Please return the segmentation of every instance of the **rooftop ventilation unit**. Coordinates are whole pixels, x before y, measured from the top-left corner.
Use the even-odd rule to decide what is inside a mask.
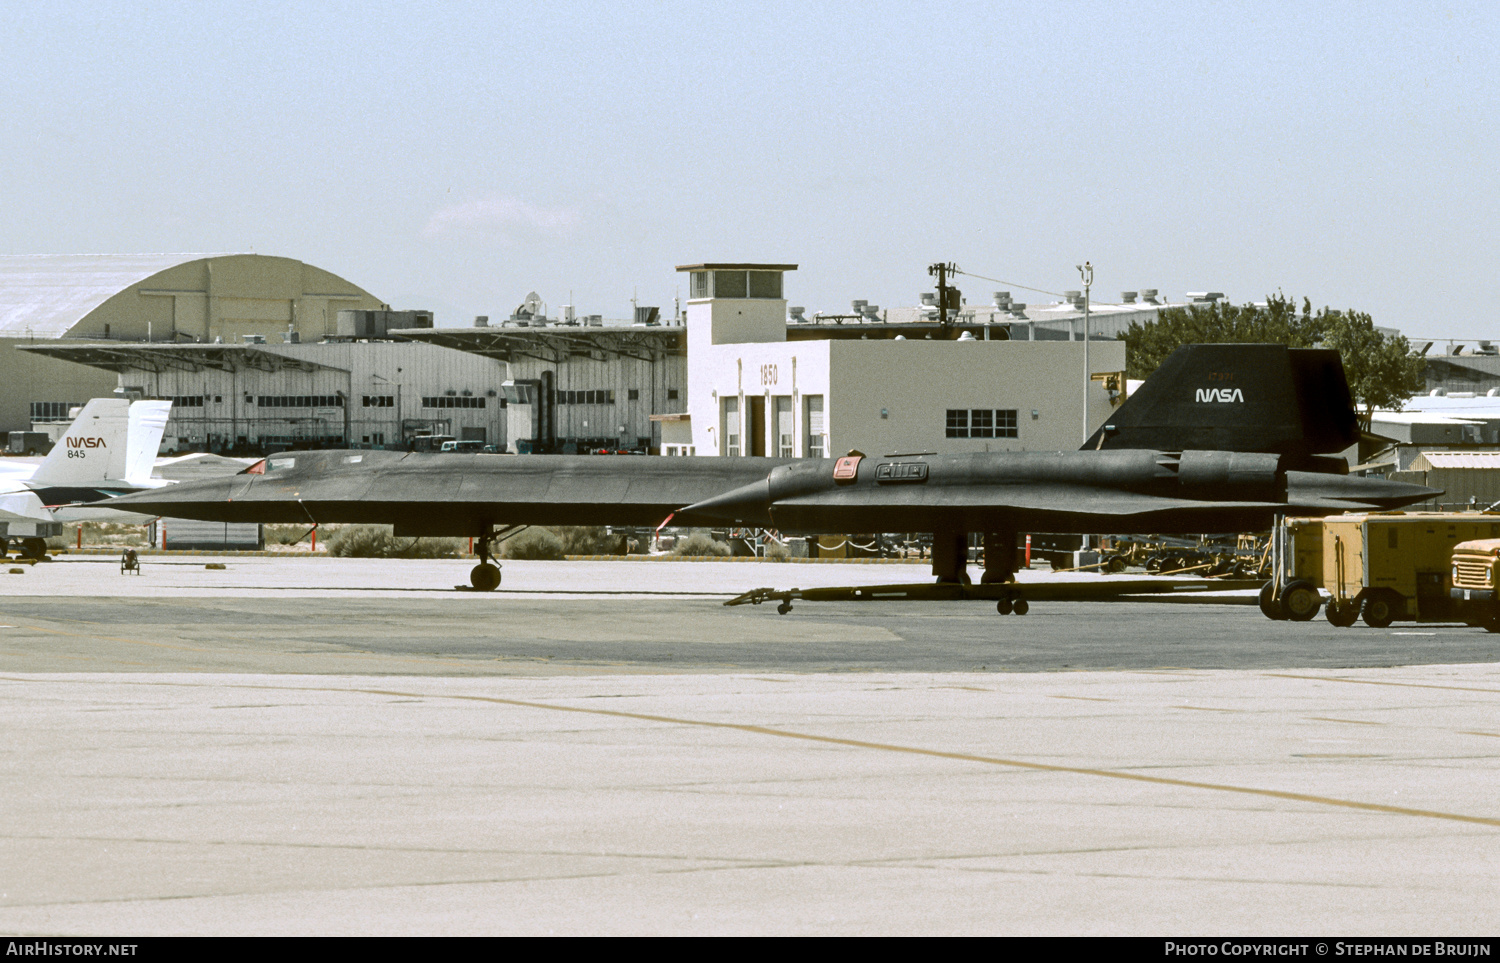
[[[860,309],[860,313],[866,318],[870,320],[878,320],[879,305],[866,304]]]
[[[921,304],[925,306],[936,307],[936,294],[933,292],[925,292],[920,295]]]
[[[862,314],[869,301],[862,299],[851,300],[852,311],[857,314]]]
[[[807,319],[805,316],[805,307],[801,306],[792,306],[788,309],[791,321],[795,323],[807,323]]]
[[[1136,303],[1138,292],[1134,291],[1125,291],[1121,293],[1122,302],[1126,304],[1132,304]]]
[[[1141,289],[1140,296],[1145,303],[1154,304],[1160,304],[1159,297],[1159,289]]]
[[[474,319],[474,328],[487,328],[489,325],[489,316],[476,316]]]
[[[1477,344],[1475,351],[1475,355],[1494,356],[1500,353],[1500,349],[1497,349],[1490,341],[1480,340]]]
[[[996,291],[993,295],[993,303],[996,308],[1006,309],[1011,302],[1011,296],[1009,291]]]
[[[1186,296],[1190,302],[1197,303],[1207,303],[1211,304],[1224,298],[1223,292],[1200,291],[1202,292],[1187,292]]]

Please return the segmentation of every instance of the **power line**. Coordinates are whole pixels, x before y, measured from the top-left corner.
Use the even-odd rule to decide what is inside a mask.
[[[1063,293],[1041,289],[1010,281],[988,277],[959,269],[954,269],[950,273],[968,276],[1022,290],[1039,293],[1066,300],[1067,296]],[[1121,303],[1107,302],[1093,302],[1109,306],[1126,306]]]

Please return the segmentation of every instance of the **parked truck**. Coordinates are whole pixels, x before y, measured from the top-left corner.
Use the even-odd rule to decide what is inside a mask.
[[[1500,565],[1500,539],[1489,538],[1462,542],[1455,545],[1451,559],[1450,577],[1451,581],[1450,598],[1456,616],[1467,624],[1481,626],[1491,632],[1500,632],[1500,598],[1496,595],[1500,581],[1497,577],[1497,569]]]
[[[1392,512],[1308,518],[1288,517],[1272,534],[1272,577],[1262,588],[1259,601],[1262,612],[1271,619],[1311,620],[1322,607],[1330,624],[1347,628],[1361,618],[1370,627],[1383,628],[1395,621],[1464,621],[1451,595],[1453,556],[1457,544],[1479,539],[1500,539],[1500,514],[1481,512],[1447,513],[1406,513]]]

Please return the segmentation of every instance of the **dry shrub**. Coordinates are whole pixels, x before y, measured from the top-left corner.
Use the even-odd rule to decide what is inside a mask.
[[[623,535],[609,534],[604,526],[564,526],[550,529],[561,539],[564,555],[626,555],[626,540]]]
[[[310,541],[309,531],[312,527],[311,523],[300,523],[290,524],[279,523],[262,525],[266,545],[293,545]],[[320,541],[330,542],[336,537],[339,530],[346,526],[319,526],[318,535]]]
[[[81,527],[83,532],[82,544],[86,547],[91,546],[129,546],[142,547],[147,546],[147,528],[143,525],[112,522],[90,522],[77,523],[77,527]],[[64,544],[60,547],[70,547],[77,544],[77,533],[72,524],[65,529],[64,535],[60,537]],[[53,545],[53,539],[48,539],[49,546]]]
[[[726,557],[730,555],[730,547],[725,543],[717,541],[707,532],[695,531],[685,539],[678,539],[672,550],[673,555],[688,557],[701,557],[705,556]]]
[[[563,540],[552,530],[542,527],[531,527],[507,539],[500,544],[500,554],[504,559],[527,560],[562,560],[565,554]]]
[[[326,543],[328,553],[335,557],[364,558],[459,558],[463,551],[463,540],[456,538],[409,538],[393,536],[390,526],[362,525],[346,525],[329,535]]]

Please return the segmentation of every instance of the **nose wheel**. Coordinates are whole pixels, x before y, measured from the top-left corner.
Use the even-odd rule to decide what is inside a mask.
[[[477,545],[480,561],[471,571],[470,576],[471,585],[474,590],[484,592],[494,591],[501,583],[502,578],[499,566],[491,562],[490,547],[494,529],[486,525],[477,539]]]
[[[483,562],[472,568],[470,576],[471,586],[477,591],[494,591],[501,583],[502,578],[500,568],[490,562]]]
[[[1029,603],[1021,593],[1013,593],[998,600],[996,606],[997,614],[1004,615],[1014,614],[1025,616],[1029,610]]]

